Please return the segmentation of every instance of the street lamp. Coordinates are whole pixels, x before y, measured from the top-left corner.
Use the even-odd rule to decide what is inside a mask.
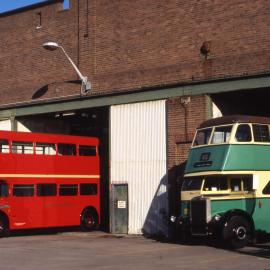
[[[87,77],[82,75],[82,74],[78,68],[66,52],[63,47],[58,44],[59,43],[53,42],[47,42],[43,44],[43,48],[44,48],[51,51],[55,50],[59,48],[61,49],[72,65],[76,72],[80,78],[82,82],[81,93],[81,94],[85,94],[91,90],[91,83],[89,82]]]

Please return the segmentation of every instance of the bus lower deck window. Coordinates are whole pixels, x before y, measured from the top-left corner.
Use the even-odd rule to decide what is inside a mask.
[[[59,189],[59,195],[62,196],[76,196],[78,193],[78,185],[74,184],[60,184]]]
[[[0,179],[0,197],[7,197],[8,195],[8,185],[5,181],[1,181]]]
[[[37,184],[37,196],[56,196],[57,192],[56,184]]]
[[[227,190],[228,188],[228,183],[226,177],[208,177],[210,178],[206,178],[204,183],[203,190],[206,191],[218,191]]]
[[[80,195],[96,195],[97,193],[97,184],[90,184],[84,183],[86,184],[80,184]]]
[[[13,188],[13,196],[18,197],[29,197],[34,196],[34,185],[30,184],[32,185],[14,185]]]

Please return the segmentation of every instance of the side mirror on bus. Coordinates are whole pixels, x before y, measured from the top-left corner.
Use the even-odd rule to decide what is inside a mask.
[[[259,187],[259,175],[255,174],[253,175],[252,188],[253,190],[257,190]]]

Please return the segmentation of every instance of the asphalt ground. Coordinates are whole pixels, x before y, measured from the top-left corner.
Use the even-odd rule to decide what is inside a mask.
[[[134,270],[147,269],[151,270],[188,269],[241,269],[270,270],[270,243],[263,244],[252,246],[236,251],[225,250],[220,248],[209,246],[205,243],[200,243],[189,245],[184,245],[177,243],[161,242],[156,240],[144,238],[143,236],[120,236],[108,234],[101,232],[93,232],[68,231],[60,232],[37,234],[27,234],[23,233],[12,235],[9,238],[0,238],[0,270],[27,270],[63,270],[101,269]]]

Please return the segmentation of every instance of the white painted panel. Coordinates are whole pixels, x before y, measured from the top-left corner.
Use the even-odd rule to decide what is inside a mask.
[[[24,132],[31,132],[24,124],[18,121],[17,122],[17,131]]]
[[[150,234],[163,234],[167,235],[168,195],[166,157],[166,117],[165,100],[155,101],[113,106],[111,108],[110,123],[111,127],[110,134],[110,151],[111,169],[110,171],[111,183],[128,183],[129,201],[129,234],[141,234],[143,231]]]
[[[11,122],[8,118],[7,120],[4,120],[0,121],[0,130],[12,131],[11,130]]]
[[[219,109],[213,101],[212,103],[212,112],[213,118],[221,117],[222,115],[221,111]]]

